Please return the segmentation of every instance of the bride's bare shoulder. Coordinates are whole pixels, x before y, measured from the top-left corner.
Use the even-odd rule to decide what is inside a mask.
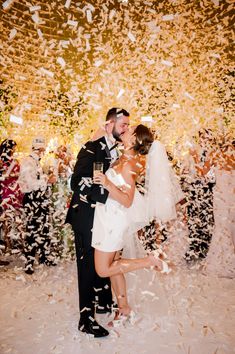
[[[139,159],[132,159],[128,160],[122,161],[122,163],[120,167],[121,171],[122,174],[127,176],[128,175],[135,179],[136,179],[141,170],[143,170],[144,167],[142,163]]]

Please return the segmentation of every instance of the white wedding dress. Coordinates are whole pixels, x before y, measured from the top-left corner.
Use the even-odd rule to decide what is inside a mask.
[[[168,160],[167,154],[164,145],[158,141],[154,141],[147,156],[145,182],[145,194],[142,196],[136,188],[135,191],[133,202],[130,208],[126,208],[109,196],[105,204],[98,203],[96,204],[92,234],[92,247],[105,252],[112,252],[120,250],[124,248],[125,255],[134,258],[138,257],[144,254],[143,246],[138,239],[137,231],[148,225],[150,221],[154,219],[158,221],[166,222],[175,219],[177,215],[175,206],[184,196]],[[117,173],[114,168],[110,168],[105,174],[116,186],[121,187],[127,185],[122,175]]]
[[[133,202],[130,208],[125,207],[110,197],[109,196],[105,204],[100,203],[96,203],[93,228],[92,233],[92,247],[105,252],[111,252],[118,251],[130,244],[130,238],[140,229],[147,224],[146,217],[145,199],[135,188],[135,192]],[[106,173],[106,175],[110,181],[119,187],[126,185],[126,183],[122,175],[118,173],[111,167]]]

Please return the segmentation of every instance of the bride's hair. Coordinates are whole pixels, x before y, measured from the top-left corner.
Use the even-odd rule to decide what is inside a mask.
[[[148,154],[150,148],[154,140],[154,137],[150,129],[147,127],[141,124],[140,123],[135,129],[134,133],[136,137],[136,141],[133,147],[134,151],[135,151],[141,155],[145,155]]]

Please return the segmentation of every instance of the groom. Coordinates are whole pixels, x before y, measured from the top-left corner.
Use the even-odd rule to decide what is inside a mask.
[[[66,222],[71,224],[73,230],[75,235],[75,242],[77,263],[80,317],[78,329],[83,332],[94,335],[94,337],[102,337],[106,336],[110,333],[95,321],[95,312],[100,313],[111,312],[112,300],[111,284],[109,278],[100,278],[95,271],[94,258],[94,250],[91,245],[93,224],[95,207],[95,202],[105,203],[108,196],[108,191],[97,184],[92,184],[93,170],[93,166],[94,162],[103,162],[103,172],[105,173],[110,166],[111,162],[117,158],[117,153],[114,147],[116,141],[120,141],[121,135],[128,129],[129,121],[129,114],[126,110],[118,108],[113,108],[108,111],[106,118],[105,131],[105,135],[94,141],[88,141],[78,154],[77,159],[71,181],[71,187],[73,191],[73,195],[67,215]]]

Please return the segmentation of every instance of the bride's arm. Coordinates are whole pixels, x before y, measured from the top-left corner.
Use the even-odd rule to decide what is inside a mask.
[[[134,171],[133,173],[133,168],[130,164],[126,164],[125,167],[122,172],[122,175],[126,183],[122,189],[119,188],[107,178],[107,176],[102,173],[97,173],[95,177],[94,178],[94,182],[97,183],[102,184],[109,192],[109,196],[113,199],[117,201],[122,205],[127,208],[129,208],[132,204],[134,196],[135,188],[135,177],[136,173]]]

